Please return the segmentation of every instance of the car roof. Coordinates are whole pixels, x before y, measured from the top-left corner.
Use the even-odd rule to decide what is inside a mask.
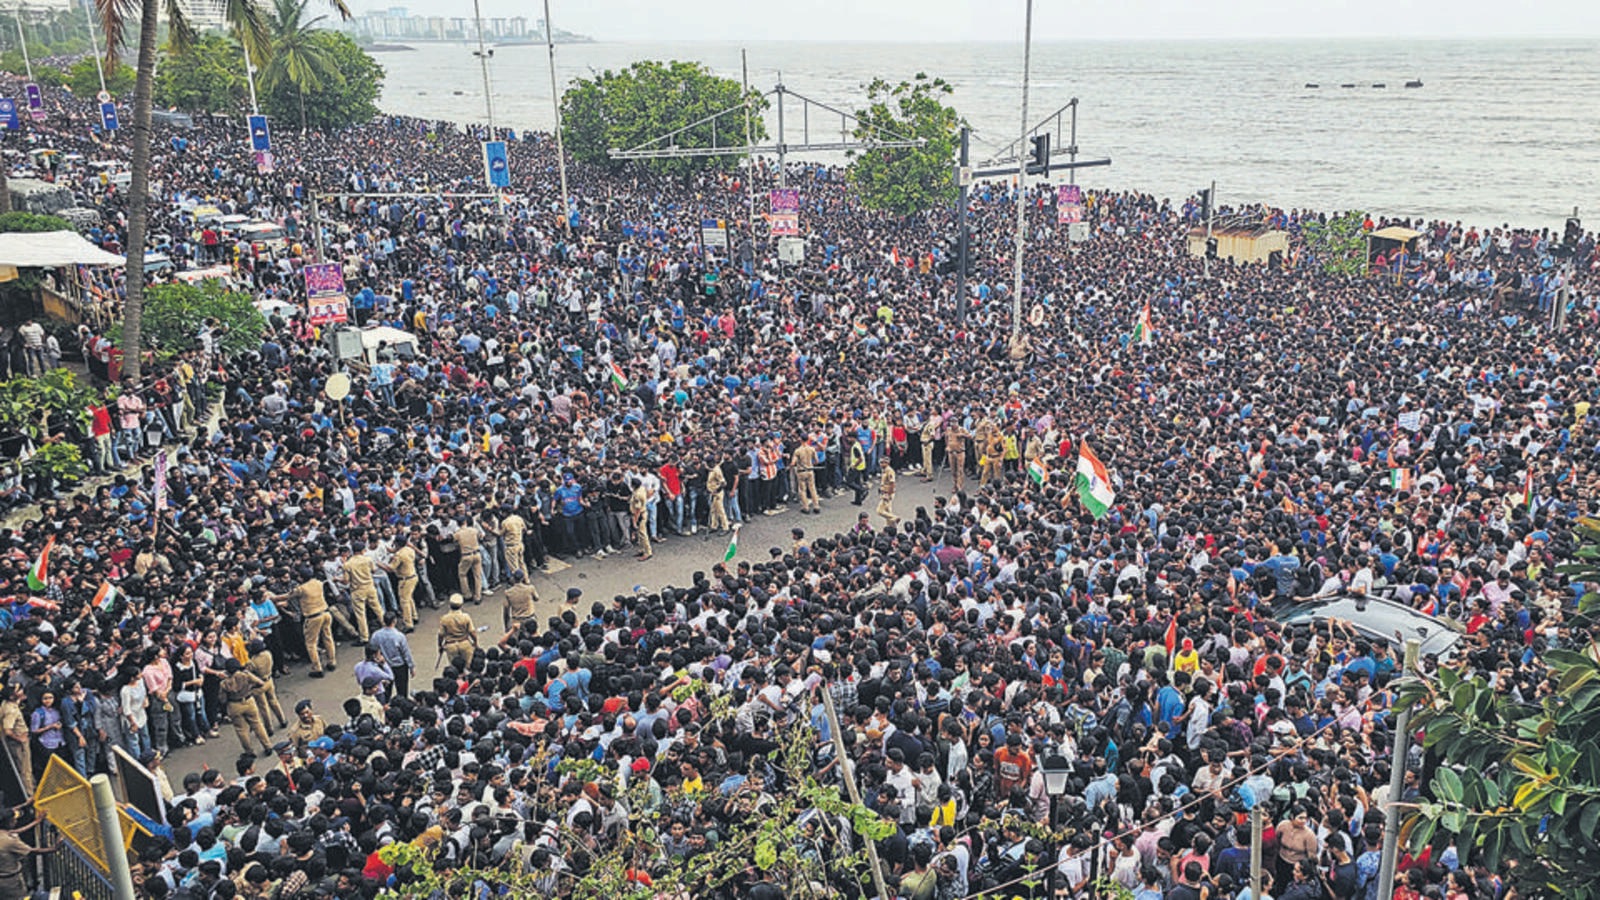
[[[1292,625],[1309,625],[1335,618],[1347,621],[1364,637],[1398,647],[1413,637],[1421,642],[1421,654],[1442,656],[1459,641],[1465,629],[1452,619],[1431,616],[1399,602],[1380,597],[1363,597],[1352,595],[1338,595],[1330,597],[1311,599],[1271,612],[1272,619]]]

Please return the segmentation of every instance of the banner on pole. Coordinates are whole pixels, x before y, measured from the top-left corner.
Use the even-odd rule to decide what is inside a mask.
[[[118,130],[119,124],[116,107],[113,102],[102,102],[100,105],[100,113],[103,130],[112,131]]]
[[[257,153],[263,153],[271,150],[271,144],[270,133],[266,116],[257,114],[247,116],[251,150]]]
[[[19,129],[20,125],[16,102],[12,97],[0,98],[0,129],[15,131]]]
[[[303,268],[308,308],[308,321],[315,326],[344,323],[349,320],[348,301],[342,268],[340,263],[322,263],[308,265]]]
[[[799,210],[799,191],[795,189],[775,189],[769,192],[769,229],[772,237],[799,236],[798,214]]]
[[[716,247],[724,249],[728,248],[728,237],[726,220],[720,219],[705,219],[701,221],[702,237],[702,245],[708,247]]]
[[[509,167],[506,141],[485,141],[483,147],[487,182],[492,186],[504,188],[510,186]]]
[[[259,174],[271,174],[275,169],[275,159],[273,154],[269,151],[255,151],[253,154],[255,163]]]
[[[166,451],[162,450],[157,454],[154,465],[154,503],[157,511],[165,511],[168,506],[168,456]]]
[[[1057,193],[1057,203],[1058,223],[1063,224],[1077,223],[1083,221],[1083,200],[1081,188],[1076,185],[1059,185]]]
[[[24,85],[27,107],[32,118],[36,121],[43,121],[46,117],[42,97],[42,92],[40,86],[31,82]]]

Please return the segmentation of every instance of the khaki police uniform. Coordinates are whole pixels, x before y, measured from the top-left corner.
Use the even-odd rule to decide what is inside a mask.
[[[414,595],[419,582],[416,550],[409,542],[394,553],[391,564],[399,581],[398,596],[400,625],[405,629],[414,629],[418,620],[414,599]]]
[[[459,529],[454,535],[461,553],[458,568],[459,586],[463,597],[475,604],[481,603],[483,591],[483,565],[480,551],[482,542],[480,533],[476,527],[468,525]]]
[[[800,503],[802,512],[812,511],[820,512],[820,499],[816,485],[816,451],[810,442],[806,441],[796,448],[791,458],[791,464],[795,471]]]
[[[225,677],[221,683],[221,694],[227,713],[233,724],[243,752],[253,754],[252,737],[261,745],[260,755],[271,755],[272,746],[254,697],[257,691],[263,684],[260,679],[248,671],[240,670]]]
[[[455,607],[441,617],[439,625],[439,645],[449,660],[450,664],[461,670],[465,669],[477,644],[475,627],[471,619],[464,610]]]
[[[381,628],[384,612],[375,583],[376,564],[364,553],[357,553],[349,557],[344,564],[345,577],[350,589],[357,633],[361,642],[366,643],[370,637],[368,615],[373,616]]]

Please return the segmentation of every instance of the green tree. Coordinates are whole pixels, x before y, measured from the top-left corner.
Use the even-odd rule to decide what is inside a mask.
[[[266,321],[248,294],[227,290],[217,280],[204,280],[197,284],[162,284],[150,286],[145,293],[144,321],[140,336],[143,348],[164,356],[190,348],[201,325],[207,319],[214,319],[225,328],[220,344],[224,353],[231,355],[259,348]],[[111,338],[121,345],[125,330],[113,326]]]
[[[324,79],[318,87],[312,87],[310,82],[298,83],[285,66],[283,75],[271,74],[280,61],[274,57],[258,86],[262,111],[276,121],[302,121],[302,126],[325,131],[336,131],[370,121],[378,115],[376,101],[381,92],[385,73],[383,67],[345,34],[326,30],[312,30],[307,37],[307,45],[296,52],[310,65],[309,59],[314,56],[325,60],[325,70],[320,62],[307,71]],[[304,103],[306,90],[312,92],[312,103]]]
[[[70,231],[74,230],[70,221],[54,215],[30,213],[19,211],[0,213],[0,233]]]
[[[1354,211],[1330,218],[1326,223],[1311,221],[1304,223],[1302,231],[1307,249],[1327,274],[1348,277],[1360,277],[1366,273],[1367,238],[1363,227],[1366,217],[1365,211]]]
[[[564,148],[577,160],[615,170],[623,164],[608,157],[608,149],[630,149],[741,104],[742,86],[737,80],[715,76],[701,63],[676,61],[639,61],[620,71],[607,70],[591,78],[576,80],[561,97]],[[737,147],[745,145],[745,114],[737,112],[697,125],[658,146],[664,148],[672,143],[684,148]],[[648,168],[677,176],[709,168],[731,169],[738,166],[739,156],[717,156],[647,161]],[[756,92],[749,95],[752,140],[759,141],[767,136],[760,114],[769,104]]]
[[[1439,849],[1453,840],[1466,864],[1481,862],[1492,872],[1503,874],[1521,896],[1558,896],[1573,900],[1600,899],[1600,884],[1593,876],[1600,868],[1600,747],[1593,737],[1600,732],[1600,644],[1592,641],[1575,649],[1546,650],[1533,661],[1542,690],[1527,703],[1519,703],[1481,677],[1465,677],[1446,667],[1435,678],[1408,680],[1396,704],[1418,704],[1412,724],[1424,733],[1423,744],[1441,763],[1406,825],[1409,844],[1417,852],[1430,844]],[[1585,519],[1575,527],[1581,543],[1573,561],[1558,568],[1574,583],[1588,587],[1579,605],[1579,617],[1589,619],[1600,605],[1600,520]]]
[[[247,97],[247,85],[243,68],[242,51],[238,44],[224,35],[214,33],[203,36],[191,47],[180,49],[170,45],[163,49],[156,73],[154,87],[154,102],[159,106],[206,113],[237,111]]]
[[[853,150],[848,176],[868,207],[903,216],[955,203],[957,192],[954,169],[962,119],[945,100],[954,90],[946,81],[919,72],[912,80],[893,85],[880,78],[866,86],[868,107],[858,111],[854,137],[859,141],[921,139],[927,143],[920,147]]]
[[[270,61],[262,74],[261,87],[268,92],[277,91],[286,84],[295,92],[302,133],[307,129],[306,93],[323,91],[335,85],[345,87],[345,79],[334,62],[334,52],[316,27],[326,16],[306,19],[306,9],[311,0],[274,0],[274,6],[267,20],[270,43]]]
[[[94,57],[84,57],[72,64],[65,73],[65,84],[76,96],[87,99],[94,98],[100,90],[100,70]],[[113,61],[104,65],[106,90],[115,97],[126,97],[134,86],[135,74],[129,66]]]

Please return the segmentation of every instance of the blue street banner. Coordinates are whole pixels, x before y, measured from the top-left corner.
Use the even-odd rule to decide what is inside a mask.
[[[27,107],[32,118],[36,121],[41,121],[46,117],[42,97],[42,92],[38,84],[28,82],[24,87]]]
[[[483,145],[487,182],[493,186],[503,188],[510,186],[509,167],[506,141],[486,141]]]
[[[114,131],[119,128],[119,124],[117,110],[115,104],[111,102],[104,102],[100,104],[100,112],[103,129],[109,131]]]
[[[267,118],[263,115],[249,115],[247,119],[250,138],[251,150],[260,154],[271,150],[270,133],[268,127]]]
[[[13,98],[5,97],[0,99],[0,128],[10,131],[17,131],[20,126],[16,102]]]

